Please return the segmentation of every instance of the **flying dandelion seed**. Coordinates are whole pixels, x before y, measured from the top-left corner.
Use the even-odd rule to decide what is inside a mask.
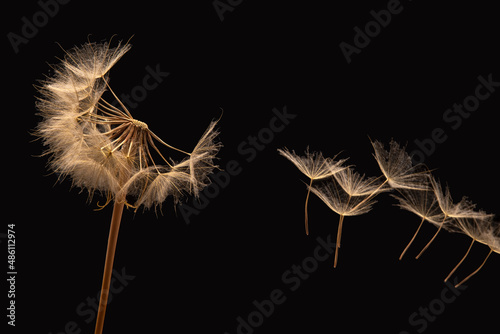
[[[388,152],[379,141],[371,141],[374,151],[373,155],[382,173],[380,177],[366,177],[356,172],[350,166],[342,167],[343,160],[336,162],[325,157],[320,153],[310,153],[307,149],[305,157],[297,156],[294,151],[278,150],[280,154],[292,161],[301,172],[310,178],[306,199],[305,210],[306,233],[308,233],[307,216],[307,205],[310,191],[316,195],[333,211],[339,215],[334,266],[337,267],[343,224],[345,216],[355,216],[369,212],[375,202],[374,197],[379,193],[392,190],[398,190],[398,195],[391,195],[398,200],[400,208],[410,212],[420,217],[421,221],[415,233],[400,255],[399,260],[401,260],[415,239],[425,221],[435,226],[437,230],[431,239],[416,257],[418,259],[436,238],[441,230],[464,233],[472,239],[466,253],[460,261],[452,270],[445,280],[449,279],[467,257],[473,245],[478,242],[486,245],[491,249],[482,264],[473,272],[456,285],[457,288],[478,272],[485,264],[490,255],[495,252],[500,254],[500,223],[493,223],[493,215],[474,208],[477,206],[464,197],[457,203],[453,203],[448,186],[444,192],[440,183],[436,181],[425,165],[413,165],[411,158],[403,147],[391,139]],[[318,184],[313,184],[314,180],[319,180]]]
[[[478,242],[488,246],[490,250],[481,266],[455,286],[458,287],[478,272],[484,265],[492,252],[496,252],[500,254],[500,225],[495,226],[495,224],[492,219],[492,215],[488,215],[480,218],[458,218],[453,220],[452,224],[452,228],[461,233],[465,234],[471,238],[471,242],[465,254],[459,262],[444,280],[446,282],[466,259],[475,242]]]
[[[336,244],[336,248],[334,262],[334,269],[337,265],[338,259],[338,251],[340,247],[344,217],[347,216],[357,216],[369,212],[375,202],[374,197],[375,194],[382,191],[380,185],[376,182],[376,178],[366,178],[349,167],[340,171],[334,175],[334,179],[321,186],[309,186],[310,190],[316,195],[333,211],[339,215],[339,219]]]
[[[366,178],[365,175],[361,175],[352,168],[346,168],[333,176],[338,183],[341,187],[349,196],[354,197],[358,197],[363,196],[370,197],[384,191],[388,189],[383,187],[383,183],[379,182],[378,178],[374,177],[370,177]]]
[[[303,174],[307,176],[310,180],[305,202],[305,231],[307,236],[309,234],[308,221],[308,203],[311,187],[314,180],[321,180],[331,176],[346,168],[341,165],[348,159],[343,159],[336,161],[330,158],[325,158],[321,152],[316,152],[310,153],[308,148],[306,149],[305,156],[299,156],[292,150],[291,152],[286,148],[282,150],[278,149],[279,153],[293,163]]]
[[[461,201],[455,204],[452,199],[448,186],[445,193],[443,191],[440,183],[431,176],[430,181],[439,207],[443,214],[443,220],[437,225],[438,229],[431,239],[416,257],[416,259],[420,258],[425,251],[435,239],[447,222],[447,218],[455,219],[462,218],[473,218],[482,219],[490,216],[483,211],[475,211],[475,204],[472,203],[464,197],[463,197]]]
[[[130,48],[129,43],[111,48],[109,43],[89,43],[66,51],[60,64],[53,66],[55,74],[40,83],[37,107],[43,119],[37,126],[35,133],[47,148],[43,155],[49,156],[49,168],[57,174],[60,181],[70,177],[74,186],[88,191],[90,198],[96,191],[106,196],[106,204],[114,201],[102,286],[102,291],[108,291],[110,282],[118,233],[124,205],[137,209],[141,206],[145,208],[157,207],[163,203],[167,197],[172,197],[176,202],[184,195],[198,195],[201,190],[210,183],[208,176],[216,166],[214,161],[221,146],[216,140],[218,132],[215,128],[217,121],[212,121],[191,153],[168,144],[155,134],[145,122],[135,119],[109,86],[109,71]],[[101,294],[95,332],[101,334],[107,303],[107,294]],[[186,157],[179,162],[175,162],[160,149],[179,152]],[[119,107],[114,106],[101,96],[108,90],[119,103]]]
[[[422,166],[419,165],[413,166],[411,158],[405,150],[405,147],[401,147],[398,143],[393,140],[389,144],[389,151],[385,151],[383,144],[377,141],[372,141],[372,145],[374,149],[374,156],[385,178],[384,183],[388,183],[391,188],[396,189],[423,190],[427,190],[427,170],[420,170]]]
[[[438,205],[436,197],[434,193],[431,189],[421,190],[409,190],[405,189],[400,191],[400,196],[393,195],[399,202],[398,206],[402,209],[406,210],[420,217],[421,221],[415,233],[401,254],[399,259],[400,261],[415,239],[425,221],[427,221],[435,225],[439,225],[443,220],[444,216]],[[444,226],[448,226],[445,223]]]

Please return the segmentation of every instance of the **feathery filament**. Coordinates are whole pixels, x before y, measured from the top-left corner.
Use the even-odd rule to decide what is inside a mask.
[[[413,165],[410,157],[406,152],[404,148],[391,139],[388,151],[384,149],[384,145],[377,141],[371,141],[374,151],[373,155],[382,173],[383,181],[374,177],[366,178],[356,172],[350,167],[340,167],[341,163],[337,163],[336,168],[329,173],[328,166],[333,161],[324,158],[321,152],[310,153],[306,150],[306,157],[299,157],[292,151],[278,149],[279,153],[294,163],[299,170],[310,178],[306,200],[306,232],[307,230],[307,203],[310,191],[325,203],[330,209],[339,215],[336,249],[334,263],[335,268],[337,264],[344,216],[352,216],[366,213],[371,210],[376,195],[382,192],[390,190],[397,190],[399,194],[392,196],[399,201],[398,206],[420,217],[420,223],[415,233],[399,257],[400,261],[417,236],[424,222],[428,222],[437,227],[437,231],[416,257],[418,259],[436,238],[441,230],[466,234],[471,238],[471,242],[464,256],[445,279],[446,282],[463,262],[476,242],[483,243],[489,247],[490,251],[481,266],[456,285],[461,285],[480,270],[493,251],[500,254],[500,223],[493,222],[493,215],[475,209],[475,205],[465,198],[456,203],[452,200],[449,189],[443,190],[440,183],[434,179],[429,170],[423,165]],[[320,184],[313,184],[313,180],[319,180]]]
[[[221,146],[216,140],[218,132],[215,128],[217,121],[212,121],[192,151],[187,152],[167,144],[154,133],[145,122],[135,119],[109,86],[109,71],[130,48],[129,44],[112,47],[107,43],[88,43],[67,51],[60,64],[53,66],[55,74],[41,83],[37,105],[43,119],[38,125],[35,133],[47,148],[44,154],[49,156],[49,166],[59,177],[59,181],[69,176],[75,186],[88,190],[90,197],[96,191],[103,193],[109,202],[114,201],[101,291],[109,291],[116,245],[124,205],[148,208],[161,205],[169,195],[176,201],[185,194],[197,195],[210,181],[208,176],[216,166],[214,161]],[[102,333],[108,294],[101,294],[95,329],[96,334]],[[164,156],[159,147],[180,152],[186,156],[178,163]],[[104,91],[109,91],[119,104],[120,108],[114,106],[103,98]]]

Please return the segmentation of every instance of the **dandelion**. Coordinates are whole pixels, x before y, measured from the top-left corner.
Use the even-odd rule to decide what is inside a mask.
[[[389,190],[388,187],[395,189],[418,190],[424,190],[427,188],[426,183],[426,171],[417,171],[417,167],[412,165],[411,159],[404,149],[399,146],[395,141],[391,141],[389,151],[386,151],[380,142],[374,141],[372,145],[375,151],[374,156],[382,172],[385,179],[383,182],[379,182],[379,178],[372,177],[366,180],[361,176],[351,170],[345,170],[335,175],[336,179],[345,191],[352,196],[368,196],[365,200],[369,199],[373,196],[381,192]]]
[[[494,226],[491,215],[480,218],[459,218],[455,219],[453,224],[457,231],[465,234],[471,238],[472,240],[466,253],[445,279],[445,283],[450,278],[467,257],[472,247],[476,241],[489,246],[490,250],[480,267],[456,285],[458,287],[478,272],[484,265],[492,252],[496,252],[500,254],[500,225]]]
[[[396,189],[398,194],[392,196],[398,200],[398,206],[402,209],[417,215],[421,220],[414,234],[400,255],[399,260],[401,260],[417,236],[426,220],[437,228],[436,232],[416,257],[420,258],[435,239],[441,230],[464,233],[472,239],[467,252],[460,261],[452,270],[445,280],[449,279],[467,257],[473,245],[477,242],[490,246],[490,251],[481,266],[459,283],[457,287],[474,275],[483,267],[490,255],[494,252],[500,253],[500,223],[492,223],[493,215],[480,210],[476,210],[474,204],[464,197],[457,204],[453,201],[448,186],[444,190],[439,182],[435,180],[425,165],[413,165],[410,157],[402,146],[392,140],[387,151],[379,141],[371,141],[374,151],[374,157],[382,173],[380,177],[367,177],[358,173],[348,166],[342,166],[343,160],[336,162],[317,153],[310,154],[307,149],[305,157],[297,156],[294,151],[278,150],[281,154],[294,163],[310,180],[306,198],[305,211],[306,233],[308,233],[307,220],[307,205],[310,192],[316,195],[333,211],[339,215],[334,264],[336,268],[338,261],[338,256],[344,220],[346,216],[355,216],[369,212],[375,202],[374,197],[379,193]],[[316,179],[322,181],[313,184]]]
[[[336,249],[334,261],[334,269],[337,265],[338,259],[338,250],[340,246],[344,217],[347,216],[357,216],[369,212],[375,202],[373,198],[373,191],[380,188],[371,178],[367,179],[352,170],[352,168],[347,168],[335,174],[337,181],[342,179],[342,183],[338,182],[340,187],[334,182],[329,182],[321,186],[309,186],[309,189],[316,195],[333,211],[339,215],[339,219],[336,244]]]
[[[366,196],[372,196],[382,191],[386,190],[376,177],[372,177],[366,178],[365,175],[361,175],[352,168],[345,168],[334,175],[336,180],[345,192],[349,195],[353,197]]]
[[[415,233],[401,254],[399,259],[400,261],[415,239],[425,221],[427,221],[435,225],[439,226],[442,221],[443,223],[443,214],[439,207],[436,196],[433,191],[429,189],[423,190],[416,190],[413,189],[409,190],[404,190],[400,191],[401,196],[393,195],[399,202],[398,206],[402,209],[406,210],[415,214],[421,218],[421,221]]]
[[[117,239],[124,205],[137,209],[141,206],[145,208],[158,207],[170,195],[176,202],[184,195],[191,194],[195,196],[210,182],[208,176],[215,167],[214,161],[221,145],[215,141],[218,132],[215,128],[217,122],[213,121],[191,152],[186,152],[167,143],[154,133],[145,122],[135,119],[109,86],[109,71],[130,48],[129,43],[111,48],[109,43],[89,43],[67,51],[60,64],[53,66],[55,74],[40,83],[37,106],[43,119],[37,127],[35,133],[47,148],[44,154],[49,156],[49,168],[57,174],[60,181],[70,177],[74,186],[87,190],[91,198],[96,191],[106,196],[106,203],[114,202],[101,291],[108,291],[110,282]],[[107,304],[107,294],[102,293],[100,298],[95,333],[101,333]],[[179,163],[166,156],[160,148],[185,155]],[[103,98],[104,91],[109,91],[118,102],[119,107],[114,106]]]
[[[464,197],[461,201],[455,204],[453,201],[448,186],[444,193],[441,186],[433,177],[429,177],[439,207],[443,214],[443,220],[437,225],[438,229],[431,239],[416,257],[417,260],[420,257],[430,245],[444,226],[448,218],[456,219],[461,218],[470,218],[483,219],[490,216],[483,211],[474,211],[475,205]]]
[[[321,180],[331,176],[346,168],[341,165],[348,159],[344,159],[336,161],[330,158],[325,158],[321,152],[316,152],[310,153],[308,147],[305,152],[305,156],[298,156],[292,149],[291,153],[287,148],[283,149],[278,149],[278,152],[293,163],[300,171],[310,179],[308,190],[305,202],[305,231],[307,236],[309,234],[308,223],[308,203],[311,187],[314,180]]]
[[[372,145],[374,149],[374,156],[385,178],[384,183],[388,183],[391,188],[398,189],[421,190],[426,190],[427,186],[426,171],[419,171],[417,166],[413,166],[411,158],[405,150],[405,148],[400,146],[396,141],[392,140],[389,144],[389,151],[386,151],[381,143],[373,140]]]

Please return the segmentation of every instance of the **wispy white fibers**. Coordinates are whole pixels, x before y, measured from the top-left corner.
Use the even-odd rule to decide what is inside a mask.
[[[87,190],[91,196],[96,192],[103,193],[107,203],[114,202],[101,291],[109,291],[117,239],[124,205],[148,208],[159,206],[170,196],[176,201],[185,194],[197,195],[210,182],[209,175],[215,167],[214,161],[221,146],[217,141],[216,121],[212,121],[194,148],[190,151],[171,146],[151,130],[147,123],[134,118],[109,85],[109,71],[130,48],[129,44],[112,47],[107,43],[89,43],[67,51],[59,64],[53,66],[54,74],[40,83],[37,106],[43,119],[38,125],[35,133],[42,141],[46,148],[45,155],[49,156],[49,168],[57,174],[60,180],[70,178],[74,186]],[[96,334],[102,333],[107,304],[107,294],[101,293],[95,329]],[[104,91],[109,91],[120,107],[115,106],[103,98]],[[168,155],[175,151],[185,156],[179,161],[175,161]],[[155,124],[155,131],[161,128],[161,124]],[[188,133],[190,123],[183,129]]]
[[[475,242],[479,242],[488,246],[490,250],[482,265],[476,270],[456,285],[457,286],[461,285],[480,270],[492,252],[500,253],[500,224],[493,221],[493,215],[485,215],[481,217],[460,217],[452,220],[451,224],[453,229],[470,237],[471,238],[471,242],[465,254],[458,264],[456,265],[445,279],[446,282],[458,268],[466,258]]]
[[[175,148],[158,137],[145,122],[136,120],[118,98],[109,85],[109,71],[130,48],[129,44],[112,47],[107,43],[88,43],[67,51],[60,64],[53,66],[54,75],[41,82],[39,89],[40,95],[37,106],[43,119],[38,126],[36,132],[47,148],[45,154],[49,156],[49,166],[61,178],[70,177],[74,186],[87,189],[91,195],[96,191],[103,193],[109,200],[118,198],[130,201],[129,205],[137,207],[141,205],[147,208],[161,204],[170,195],[177,201],[183,194],[198,194],[209,182],[208,175],[213,171],[215,157],[221,145],[215,141],[218,132],[215,128],[216,122],[212,122],[194,149],[190,152]],[[175,162],[167,156],[168,151],[180,151],[186,156],[182,161]],[[108,90],[119,103],[119,107],[115,107],[102,97],[103,93]],[[186,132],[190,131],[187,123]]]
[[[427,188],[426,172],[419,170],[420,165],[414,166],[410,157],[403,147],[393,140],[389,144],[389,151],[385,151],[383,144],[378,141],[373,141],[372,145],[374,149],[374,156],[389,186],[395,189],[401,189],[424,190]]]
[[[336,249],[334,261],[334,267],[337,267],[338,257],[338,251],[340,247],[344,217],[360,215],[369,212],[375,202],[374,197],[377,193],[382,191],[382,185],[378,183],[376,178],[366,178],[353,170],[353,168],[348,167],[335,174],[333,179],[319,186],[310,186],[311,191],[316,195],[333,211],[339,215],[339,220],[337,234]]]
[[[336,161],[335,158],[325,158],[321,152],[316,152],[310,153],[308,148],[306,149],[305,156],[300,156],[292,150],[291,152],[286,148],[282,149],[277,149],[279,153],[290,161],[305,175],[310,179],[308,190],[305,202],[305,231],[307,236],[309,234],[308,221],[308,202],[310,191],[313,181],[318,180],[322,180],[332,176],[346,168],[342,164],[348,159],[343,159]]]
[[[413,165],[411,158],[403,146],[391,139],[387,150],[383,144],[377,141],[371,141],[374,151],[373,155],[382,173],[379,177],[367,177],[357,172],[350,166],[342,167],[343,160],[335,162],[331,159],[324,158],[321,152],[310,153],[306,150],[306,156],[302,157],[286,150],[279,150],[280,154],[290,160],[303,173],[311,179],[308,189],[325,203],[329,208],[340,216],[338,227],[334,267],[337,263],[343,223],[345,216],[360,215],[369,212],[375,202],[374,197],[381,192],[394,191],[393,197],[397,199],[399,207],[416,215],[421,219],[419,226],[400,256],[400,261],[412,244],[425,221],[436,227],[437,231],[416,257],[420,257],[436,238],[441,230],[463,233],[472,239],[465,255],[450,273],[445,280],[448,280],[466,258],[475,243],[482,243],[489,247],[490,251],[481,266],[460,282],[457,286],[466,281],[480,270],[490,255],[495,252],[500,254],[500,222],[494,221],[494,215],[477,209],[475,204],[464,197],[458,202],[453,201],[449,187],[444,189],[424,164]],[[306,224],[307,222],[307,198],[306,200]]]
[[[472,218],[482,219],[486,218],[490,215],[481,210],[477,211],[475,209],[476,205],[471,202],[465,197],[455,204],[452,198],[448,186],[444,192],[440,183],[431,176],[428,176],[439,207],[442,211],[443,217],[442,221],[437,225],[438,229],[431,239],[416,257],[418,259],[436,238],[438,234],[445,225],[447,219]]]
[[[393,195],[399,202],[398,206],[403,209],[413,213],[421,218],[421,222],[412,238],[401,254],[399,259],[400,261],[413,242],[425,221],[429,222],[434,225],[438,226],[441,224],[445,227],[447,226],[444,217],[444,215],[440,209],[435,195],[432,189],[419,190],[411,189],[404,189],[399,192],[401,195]]]

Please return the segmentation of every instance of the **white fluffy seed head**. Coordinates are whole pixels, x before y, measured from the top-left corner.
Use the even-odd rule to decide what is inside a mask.
[[[42,141],[46,148],[45,155],[49,156],[49,167],[58,174],[60,180],[70,178],[74,186],[87,190],[91,194],[97,191],[103,193],[107,199],[124,200],[130,201],[133,196],[132,206],[148,208],[159,205],[170,195],[177,201],[184,194],[198,194],[203,187],[210,183],[208,176],[216,166],[214,164],[215,157],[221,145],[215,141],[218,133],[215,127],[217,122],[212,122],[192,152],[188,153],[167,144],[152,132],[146,123],[135,119],[119,100],[122,110],[114,106],[103,98],[103,94],[107,89],[117,98],[109,85],[109,71],[130,48],[129,44],[112,47],[107,43],[88,43],[80,47],[76,47],[67,51],[60,64],[54,66],[55,74],[40,83],[37,106],[43,119],[37,126],[35,133]],[[178,163],[174,163],[159,147],[182,152],[187,156]]]

